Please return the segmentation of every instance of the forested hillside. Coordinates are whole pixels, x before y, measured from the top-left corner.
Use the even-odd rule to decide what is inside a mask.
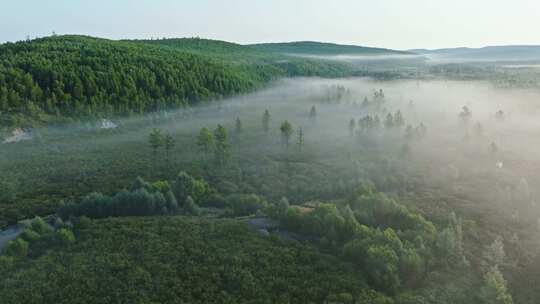
[[[0,45],[0,104],[1,124],[5,126],[27,126],[40,122],[61,121],[80,117],[91,118],[116,115],[126,115],[196,104],[202,101],[250,91],[278,77],[287,76],[342,76],[350,74],[349,70],[341,64],[300,60],[287,60],[249,48],[224,42],[195,39],[181,39],[150,41],[116,41],[80,36],[55,36],[34,40]],[[252,58],[248,62],[238,58]]]
[[[302,42],[278,43],[274,43],[256,44],[252,45],[253,48],[264,51],[269,51],[278,53],[295,54],[318,55],[397,55],[395,54],[407,55],[412,53],[404,51],[398,51],[389,49],[366,47],[351,45],[341,45],[337,44],[307,41],[300,41]]]

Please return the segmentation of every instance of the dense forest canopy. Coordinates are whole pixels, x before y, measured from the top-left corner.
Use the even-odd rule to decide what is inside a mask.
[[[357,46],[353,45],[342,45],[327,43],[308,41],[302,41],[300,42],[278,43],[272,43],[256,44],[250,45],[255,48],[255,49],[279,53],[294,54],[319,55],[411,55],[413,54],[406,51],[398,51],[389,49]]]
[[[198,104],[204,101],[251,91],[278,77],[291,76],[343,76],[352,73],[344,64],[284,58],[246,47],[225,42],[196,39],[180,39],[145,41],[117,41],[81,36],[53,36],[45,38],[0,45],[0,113],[3,125],[28,126],[35,122],[59,121],[82,117],[86,118],[136,114]]]

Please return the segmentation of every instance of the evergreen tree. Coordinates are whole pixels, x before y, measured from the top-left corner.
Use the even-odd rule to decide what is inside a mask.
[[[235,121],[234,132],[233,134],[233,138],[236,144],[238,144],[240,143],[241,135],[243,131],[243,126],[242,122],[238,116]]]
[[[226,161],[228,154],[229,145],[228,140],[228,135],[226,130],[222,125],[218,125],[216,129],[214,131],[215,147],[214,152],[215,150],[215,158],[216,162],[220,165],[223,165]]]
[[[175,142],[172,136],[168,133],[164,136],[163,141],[163,145],[165,149],[166,153],[166,162],[168,166],[169,164],[169,152],[174,148],[175,144]]]
[[[402,127],[405,123],[405,121],[400,110],[399,110],[395,113],[394,118],[394,125],[397,127]]]
[[[488,304],[513,304],[513,300],[511,295],[507,289],[507,283],[503,276],[498,267],[493,267],[485,274],[484,279],[484,286],[480,290],[480,295],[483,303]]]
[[[386,129],[390,129],[394,127],[394,119],[392,114],[390,113],[388,113],[385,120],[384,124]]]
[[[292,126],[288,121],[285,121],[281,124],[280,129],[282,141],[282,142],[286,147],[287,148],[289,147],[290,139],[291,135],[293,131]]]
[[[199,209],[197,205],[191,196],[187,196],[187,197],[184,204],[184,212],[189,215],[199,215]]]
[[[298,128],[297,139],[297,143],[299,151],[303,151],[302,150],[304,143],[304,135],[302,127],[300,127]]]
[[[356,123],[355,119],[351,119],[349,123],[349,135],[351,138],[354,134],[355,126],[356,128]]]
[[[317,111],[315,106],[314,104],[311,108],[309,115],[310,119],[314,120],[315,119],[317,115]]]
[[[270,126],[270,115],[268,109],[266,109],[263,115],[262,121],[264,133],[268,133]]]
[[[201,150],[203,152],[206,154],[210,153],[214,147],[214,136],[207,128],[203,127],[200,131],[198,136],[197,137],[197,145]]]
[[[235,123],[235,131],[236,135],[239,135],[243,130],[243,126],[241,121],[239,117],[237,117]]]
[[[157,152],[159,148],[163,146],[163,137],[161,131],[161,130],[154,128],[150,134],[149,137],[149,142],[151,149],[152,147],[154,162],[154,167],[155,165],[157,156]]]

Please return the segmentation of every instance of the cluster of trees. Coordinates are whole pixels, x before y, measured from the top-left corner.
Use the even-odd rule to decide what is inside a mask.
[[[370,132],[368,131],[379,129],[383,123],[380,118],[378,114],[372,115],[368,114],[361,118],[356,122],[353,118],[349,123],[349,130],[350,134],[354,134],[357,127],[359,132]],[[401,129],[405,124],[405,120],[400,110],[397,110],[393,115],[390,111],[386,116],[384,122],[384,127],[388,130],[397,129]]]
[[[351,97],[351,90],[341,85],[332,85],[326,89],[326,102],[338,103]]]
[[[255,69],[247,69],[234,65],[227,65],[199,55],[181,52],[166,48],[122,41],[114,41],[76,36],[47,37],[26,42],[7,43],[0,46],[0,113],[22,113],[37,119],[45,115],[93,116],[119,114],[142,113],[171,107],[184,106],[196,103],[203,99],[228,95],[250,90],[264,81]]]
[[[214,157],[216,164],[220,165],[224,165],[227,161],[229,156],[229,148],[230,148],[228,132],[222,125],[218,125],[214,131],[210,133],[210,130],[205,127],[201,128],[196,140],[196,143],[200,150],[205,156],[211,153],[214,153]],[[238,118],[237,121],[237,132],[241,132],[242,129],[241,122]]]
[[[366,95],[363,100],[361,104],[361,108],[365,109],[372,108],[376,110],[380,110],[385,102],[386,101],[385,96],[383,89],[378,89],[380,90],[375,90],[373,91],[373,95],[371,101]],[[356,101],[353,105],[357,105]]]
[[[427,133],[427,127],[422,123],[421,123],[415,127],[410,126],[412,125],[408,125],[405,129],[405,138],[410,139],[416,139],[424,137]]]
[[[155,165],[158,154],[158,150],[163,147],[165,151],[166,160],[167,166],[169,163],[169,157],[170,151],[174,148],[175,144],[174,138],[168,133],[163,135],[161,130],[154,128],[149,135],[148,141],[153,153],[153,160]]]
[[[231,44],[224,46],[218,41],[205,41],[203,48],[195,46],[193,40],[162,41],[158,44],[147,41],[116,41],[80,36],[55,36],[0,45],[0,112],[3,123],[7,125],[25,125],[35,121],[42,122],[79,117],[91,118],[115,115],[127,115],[196,104],[203,100],[250,91],[272,79],[282,76],[316,75],[340,76],[352,73],[345,65],[300,59],[295,59],[285,62],[275,59],[276,55],[253,50],[248,47]],[[244,48],[249,55],[250,61],[239,60],[238,48]],[[224,56],[214,56],[219,52]]]
[[[467,262],[463,255],[461,221],[454,214],[450,216],[448,227],[438,232],[435,226],[420,215],[411,212],[394,200],[381,193],[377,192],[370,186],[365,186],[359,196],[351,201],[341,204],[318,203],[315,207],[290,206],[287,200],[283,199],[269,208],[268,214],[277,219],[288,229],[316,238],[321,245],[355,264],[361,272],[365,273],[370,284],[379,290],[391,294],[397,293],[401,288],[418,286],[434,267],[465,266]]]
[[[93,193],[84,197],[80,202],[69,202],[62,205],[57,212],[60,217],[66,219],[83,216],[96,219],[110,217],[135,216],[176,215],[174,214],[201,215],[201,207],[222,208],[224,214],[232,216],[243,216],[255,214],[267,208],[268,204],[261,196],[240,191],[236,185],[230,182],[216,185],[217,189],[213,188],[203,179],[197,179],[182,170],[172,182],[160,181],[149,183],[138,177],[129,189],[123,190],[111,196],[98,193]]]
[[[48,223],[39,216],[25,223],[24,231],[15,239],[7,242],[6,246],[0,256],[0,270],[4,270],[13,266],[14,264],[23,262],[27,257],[34,258],[43,254],[48,250],[56,246],[67,246],[75,242],[75,236],[72,230],[71,222],[64,223],[60,218],[56,218],[53,225]]]
[[[3,269],[0,291],[4,303],[74,303],[73,294],[79,302],[90,303],[109,302],[126,303],[234,303],[256,302],[283,303],[392,303],[390,298],[369,288],[366,284],[361,273],[351,269],[350,265],[336,257],[321,253],[311,246],[280,240],[276,238],[263,238],[248,229],[244,223],[232,220],[174,217],[150,217],[146,218],[112,218],[89,221],[78,229],[78,239],[67,251],[49,251],[39,258],[25,261],[15,267],[9,266]]]
[[[79,203],[69,202],[59,208],[58,213],[62,218],[69,218],[70,216],[96,218],[127,216],[141,216],[175,214],[182,210],[185,214],[198,214],[198,207],[197,203],[203,200],[209,192],[209,185],[203,180],[199,180],[182,171],[178,175],[172,183],[165,181],[158,181],[153,183],[149,183],[138,177],[129,190],[124,190],[112,196],[105,195],[100,193],[93,193],[85,197]]]

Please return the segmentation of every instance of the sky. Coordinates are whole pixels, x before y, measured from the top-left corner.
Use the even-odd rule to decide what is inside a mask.
[[[480,47],[490,45],[528,44],[540,45],[540,0],[534,0],[215,0],[7,0],[3,0],[0,9],[0,42],[20,40],[51,35],[53,31],[59,34],[81,34],[114,39],[134,38],[197,37],[223,40],[240,43],[299,41],[321,41],[400,49],[462,47]]]

